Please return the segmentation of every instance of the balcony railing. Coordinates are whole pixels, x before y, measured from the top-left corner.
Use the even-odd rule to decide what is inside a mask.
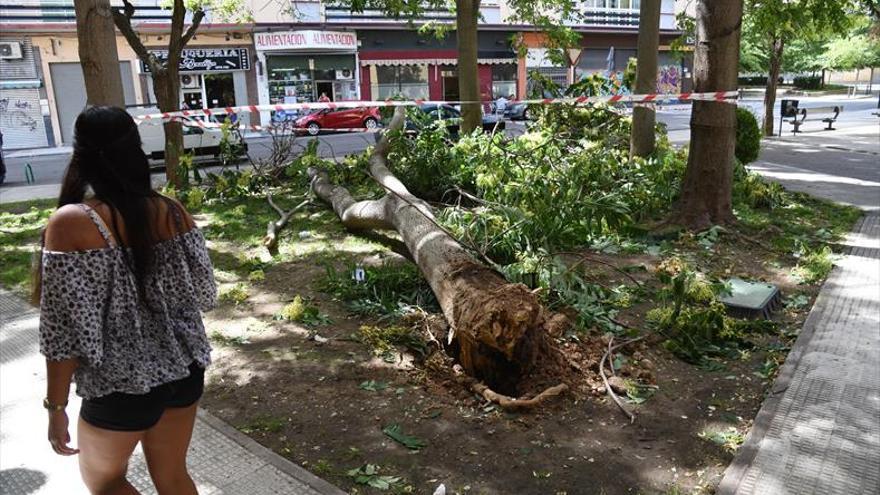
[[[594,26],[614,26],[637,27],[639,24],[639,11],[627,9],[598,9],[594,8],[585,11],[580,24]]]
[[[0,5],[0,22],[9,23],[58,22],[75,22],[74,0],[46,2],[37,0],[22,0],[14,2],[10,0],[1,0]],[[171,10],[162,9],[158,0],[143,0],[131,2],[137,7],[133,19],[145,21],[170,20]],[[112,6],[122,6],[122,1],[111,1]]]

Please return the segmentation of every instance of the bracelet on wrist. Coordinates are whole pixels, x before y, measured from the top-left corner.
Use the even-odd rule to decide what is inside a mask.
[[[43,398],[43,407],[51,412],[63,411],[67,407],[68,402],[66,401],[62,404],[55,404],[51,403],[48,398]]]

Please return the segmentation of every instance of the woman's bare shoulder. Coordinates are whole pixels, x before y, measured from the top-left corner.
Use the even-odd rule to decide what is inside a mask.
[[[47,250],[67,252],[101,248],[106,247],[106,242],[101,235],[90,216],[79,206],[72,204],[61,207],[51,215],[46,226],[44,246]]]
[[[186,231],[192,230],[196,225],[194,219],[190,213],[179,200],[166,196],[160,196],[164,199],[170,203],[167,203],[169,207],[174,207],[180,212],[183,223]]]

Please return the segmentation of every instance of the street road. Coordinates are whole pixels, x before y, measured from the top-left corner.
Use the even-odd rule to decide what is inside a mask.
[[[37,150],[32,154],[21,152],[6,153],[6,161],[8,170],[6,184],[0,187],[0,203],[35,197],[53,197],[56,193],[69,159],[69,152],[52,153],[53,150]],[[877,124],[878,118],[871,114],[877,111],[877,98],[850,98],[836,97],[800,98],[800,107],[842,105],[844,109],[839,118],[836,127],[844,130],[849,127]],[[374,135],[367,133],[324,134],[317,138],[307,137],[297,138],[298,144],[305,146],[309,140],[319,139],[318,153],[323,157],[341,157],[361,152],[374,142]],[[673,142],[684,143],[689,140],[690,105],[669,105],[658,108],[658,121],[666,124]],[[820,131],[825,125],[820,122],[807,122],[801,129],[807,132],[791,139],[810,146],[820,146],[827,141],[836,143],[842,149],[851,149],[852,139],[839,140],[835,136],[835,131]],[[252,157],[262,158],[270,155],[271,143],[267,137],[255,137],[247,139]],[[763,112],[761,99],[743,99],[738,104],[748,106],[760,119]],[[39,189],[25,183],[24,168],[29,163],[32,167]],[[511,134],[522,132],[523,124],[518,122],[509,122],[508,127]],[[161,180],[162,172],[156,169],[155,180]],[[868,161],[877,156],[868,155]],[[785,136],[790,136],[787,128]]]

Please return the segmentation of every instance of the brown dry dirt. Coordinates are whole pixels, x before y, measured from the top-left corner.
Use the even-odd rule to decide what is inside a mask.
[[[657,393],[641,405],[627,405],[638,416],[633,425],[602,392],[597,369],[608,340],[595,336],[562,344],[577,382],[572,392],[526,414],[505,412],[458,385],[449,374],[448,360],[430,359],[420,364],[402,352],[393,365],[375,357],[367,347],[351,337],[366,320],[349,317],[344,304],[310,288],[323,271],[312,259],[271,266],[263,282],[253,283],[248,303],[222,306],[206,317],[208,332],[214,338],[214,363],[208,372],[203,406],[262,444],[351,493],[384,493],[355,483],[345,472],[368,463],[380,466],[382,474],[403,478],[389,493],[431,494],[443,482],[450,494],[597,494],[667,493],[673,489],[711,493],[733,454],[699,436],[704,430],[723,431],[733,427],[744,435],[757,411],[768,382],[755,374],[766,356],[758,350],[728,362],[723,371],[705,371],[676,359],[659,345],[659,338],[649,338],[620,350],[627,361],[618,373],[658,385]],[[763,261],[768,257],[749,244],[732,243],[707,256],[699,248],[686,254],[705,271],[761,279],[780,284],[783,293],[802,292],[815,299],[816,286],[795,286],[785,269]],[[334,323],[311,330],[272,318],[296,294],[310,298]],[[612,255],[589,252],[590,257],[619,267],[644,264],[646,270],[631,274],[648,285],[654,283],[651,271],[660,258],[643,255]],[[628,277],[599,262],[586,263],[589,275],[607,285],[632,284]],[[428,442],[425,448],[412,452],[382,433],[383,427],[398,423],[404,432]],[[639,328],[650,304],[641,303],[621,312],[617,319]],[[809,306],[801,310],[780,312],[778,318],[786,328],[799,328]],[[359,386],[368,379],[389,384],[380,391],[367,391]],[[314,340],[314,331],[329,341]]]

